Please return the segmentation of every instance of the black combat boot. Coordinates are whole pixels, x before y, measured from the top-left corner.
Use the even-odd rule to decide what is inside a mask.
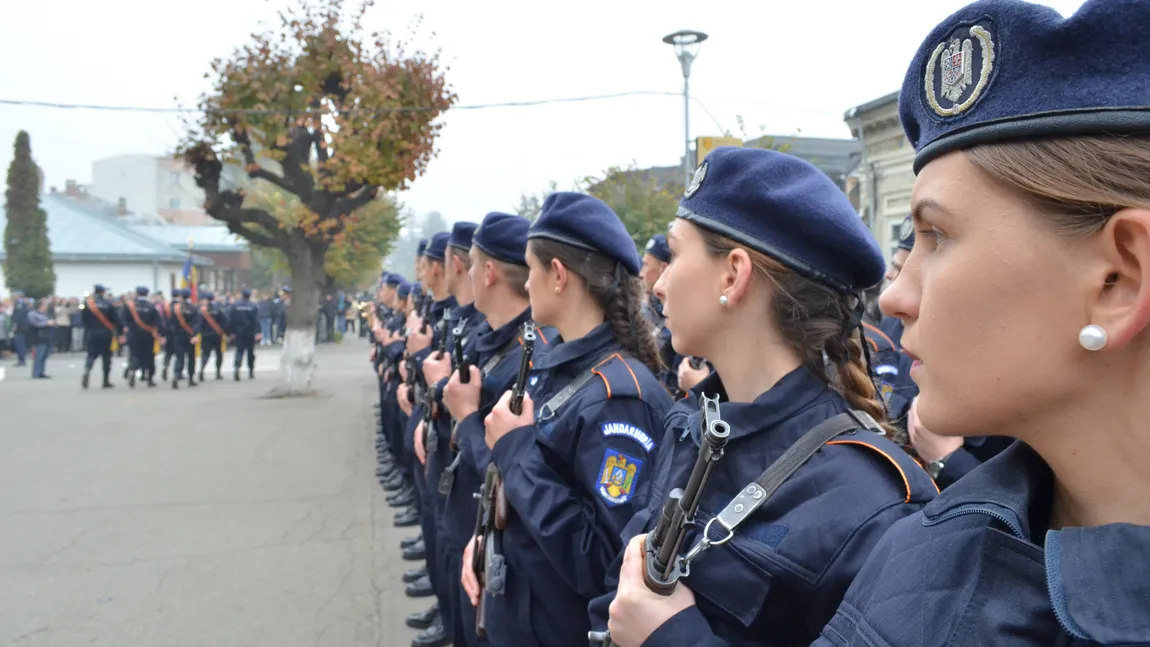
[[[83,389],[88,389],[89,385],[90,377],[90,369],[86,369],[83,374],[81,383]]]

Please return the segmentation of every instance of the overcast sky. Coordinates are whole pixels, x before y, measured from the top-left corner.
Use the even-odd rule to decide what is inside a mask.
[[[416,12],[423,12],[423,42],[442,47],[461,106],[642,91],[669,93],[577,103],[451,111],[446,116],[437,158],[401,199],[416,213],[438,210],[449,220],[477,220],[490,210],[512,210],[522,193],[543,192],[552,179],[565,189],[577,178],[598,173],[611,165],[678,165],[683,144],[682,76],[671,47],[660,42],[663,35],[684,28],[709,33],[692,70],[691,136],[720,135],[725,128],[737,133],[736,116],[744,117],[748,133],[848,138],[842,115],[847,109],[898,89],[911,56],[930,29],[965,2],[958,0],[803,0],[792,2],[707,2],[700,0],[583,0],[574,4],[519,0],[390,2],[380,0],[367,17],[369,27],[402,33]],[[0,99],[127,106],[174,107],[176,96],[187,106],[205,86],[203,75],[214,57],[226,55],[289,0],[199,0],[189,3],[131,0],[27,2],[0,0]],[[0,169],[9,166],[13,138],[20,129],[30,131],[34,155],[51,186],[62,186],[67,178],[89,183],[93,160],[118,154],[171,152],[180,134],[178,116],[0,105]],[[1046,0],[1066,15],[1076,10],[1082,0]]]

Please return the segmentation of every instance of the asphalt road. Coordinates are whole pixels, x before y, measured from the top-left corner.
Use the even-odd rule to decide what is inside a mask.
[[[111,645],[121,647],[204,646],[387,646],[408,644],[415,632],[403,626],[404,616],[430,602],[405,598],[399,574],[414,564],[399,560],[399,541],[412,530],[392,528],[393,515],[374,476],[372,404],[377,398],[363,343],[353,340],[341,346],[322,346],[317,354],[316,397],[296,400],[258,399],[275,378],[275,349],[258,349],[256,380],[208,382],[195,389],[129,389],[114,369],[115,389],[80,390],[80,355],[50,356],[47,380],[30,380],[30,367],[14,368],[14,357],[0,361],[6,375],[0,386],[0,645],[34,646]]]

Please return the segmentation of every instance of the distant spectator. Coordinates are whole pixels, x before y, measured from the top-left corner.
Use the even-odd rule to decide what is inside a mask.
[[[28,326],[27,337],[28,344],[33,350],[34,356],[32,372],[32,378],[45,379],[49,377],[45,372],[47,359],[52,345],[53,334],[56,322],[48,312],[52,302],[50,298],[43,298],[36,309],[28,312],[26,321]]]

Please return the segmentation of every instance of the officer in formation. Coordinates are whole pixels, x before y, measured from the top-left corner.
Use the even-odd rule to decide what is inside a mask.
[[[141,373],[149,387],[156,387],[154,379],[156,370],[155,359],[157,349],[165,343],[161,327],[162,323],[158,311],[148,297],[150,290],[145,286],[137,286],[135,299],[126,302],[127,319],[123,322],[126,341],[129,348],[129,362],[124,374],[130,386],[135,387],[137,374]]]
[[[405,543],[405,557],[423,557],[427,591],[420,587],[422,572],[410,573],[409,595],[434,594],[435,606],[408,618],[408,625],[425,628],[412,645],[548,644],[565,635],[586,638],[588,601],[605,593],[606,572],[622,547],[618,534],[645,499],[656,449],[655,430],[673,400],[654,375],[661,367],[654,331],[644,316],[639,257],[621,222],[606,204],[588,196],[562,193],[550,196],[535,225],[518,216],[492,212],[478,226],[465,222],[429,239],[417,265],[417,275],[428,292],[423,303],[413,303],[400,356],[395,356],[396,333],[383,322],[373,323],[377,372],[381,371],[381,476],[385,487],[403,495],[403,463],[413,464],[411,497],[423,533]],[[390,365],[398,361],[401,380],[394,386],[400,417],[388,413]],[[389,432],[387,424],[402,425],[402,439]],[[530,625],[511,619],[535,616]]]
[[[171,304],[171,316],[169,320],[168,344],[174,344],[173,355],[175,359],[174,374],[172,380],[172,389],[178,389],[186,365],[188,386],[194,387],[198,384],[195,379],[196,353],[195,341],[200,319],[199,313],[190,299],[191,295],[190,288],[173,290],[173,300]]]
[[[97,284],[81,306],[85,342],[87,353],[81,387],[88,389],[90,380],[90,374],[97,358],[101,361],[103,379],[102,388],[113,388],[110,378],[112,355],[115,350],[122,325],[114,304],[105,297],[106,289],[103,285]]]
[[[202,383],[205,379],[204,371],[213,353],[215,354],[215,380],[223,379],[221,372],[223,357],[226,352],[226,346],[229,326],[228,317],[223,308],[215,302],[213,292],[204,292],[199,295],[202,302],[199,311],[198,328],[201,356],[199,378]]]
[[[844,433],[797,430],[788,450],[746,446],[748,429],[763,428],[806,402],[796,419],[820,411],[796,391],[777,401],[771,397],[794,377],[779,366],[789,347],[807,364],[805,381],[824,373],[830,398],[866,414],[884,429],[858,360],[861,344],[849,297],[879,280],[882,262],[847,210],[820,205],[821,183],[767,162],[770,153],[714,151],[691,183],[670,239],[674,259],[658,287],[680,351],[705,354],[717,371],[696,388],[726,391],[720,409],[730,428],[721,458],[711,464],[695,524],[682,538],[655,518],[681,508],[656,501],[684,483],[675,446],[661,449],[653,497],[623,557],[611,603],[592,602],[592,620],[606,612],[609,641],[620,646],[804,644],[867,647],[990,645],[1150,645],[1150,508],[1146,504],[1150,434],[1145,427],[1147,330],[1150,318],[1150,74],[1138,63],[1150,55],[1142,27],[1150,22],[1150,5],[1140,0],[1089,0],[1069,19],[1046,7],[1017,0],[984,0],[960,10],[930,32],[909,66],[899,100],[900,118],[916,154],[912,214],[915,237],[893,282],[880,296],[882,311],[902,324],[878,326],[890,348],[909,357],[916,388],[907,414],[911,450],[926,464],[929,452],[973,454],[970,441],[989,430],[1017,441],[967,472],[930,501],[929,479],[870,424]],[[661,549],[665,538],[683,539],[684,559],[668,564]],[[719,310],[692,307],[695,298],[720,285]],[[705,448],[723,433],[695,429],[691,421],[679,445],[702,436]],[[844,355],[825,311],[850,331]],[[737,467],[752,460],[776,461],[758,477]],[[750,420],[743,417],[739,394],[765,408]],[[743,156],[764,158],[731,175],[731,161]],[[752,340],[750,324],[738,311],[757,314],[761,337]],[[668,442],[677,437],[674,412],[668,416]],[[813,354],[822,336],[825,361]],[[722,249],[724,264],[706,258]]]
[[[234,381],[240,381],[240,371],[245,355],[249,379],[254,379],[255,349],[256,343],[262,339],[258,317],[258,306],[251,301],[251,290],[245,288],[242,292],[242,298],[232,306],[230,317],[231,325],[229,329],[236,342],[234,364]]]

